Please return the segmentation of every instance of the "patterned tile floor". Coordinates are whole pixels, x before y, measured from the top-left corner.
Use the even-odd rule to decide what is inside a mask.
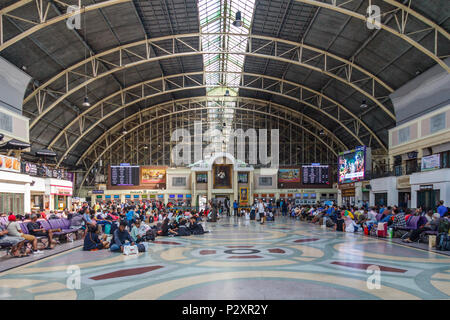
[[[0,299],[238,299],[262,300],[268,299],[450,299],[450,257],[360,235],[339,233],[302,222],[280,218],[261,226],[257,222],[234,218],[226,218],[217,223],[205,224],[211,233],[200,236],[159,238],[150,247],[150,251],[136,256],[125,256],[107,251],[85,252],[77,248],[0,273]],[[368,273],[367,269],[376,265],[380,271],[380,287],[376,288],[376,272]],[[79,270],[80,288],[70,289],[77,285],[77,270]]]

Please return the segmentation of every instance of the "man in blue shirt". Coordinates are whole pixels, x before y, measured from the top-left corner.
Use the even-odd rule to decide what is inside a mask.
[[[234,200],[233,207],[234,211],[234,215],[237,216],[238,216],[238,204],[236,200]]]
[[[441,200],[438,202],[438,206],[437,211],[439,213],[440,217],[444,217],[444,215],[448,212],[447,207],[444,206],[444,202],[445,201]]]
[[[126,214],[126,218],[128,225],[130,231],[132,227],[132,223],[134,222],[134,215],[135,213],[132,206]]]

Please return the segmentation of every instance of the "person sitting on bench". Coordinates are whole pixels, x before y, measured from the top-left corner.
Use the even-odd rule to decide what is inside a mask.
[[[37,215],[33,214],[31,217],[31,221],[27,225],[28,230],[30,234],[36,237],[47,237],[48,239],[48,244],[46,248],[45,249],[49,250],[54,248],[53,241],[53,230],[46,230],[40,226],[40,225],[37,221]]]
[[[29,255],[27,254],[21,254],[20,251],[23,246],[25,242],[25,239],[21,237],[17,237],[8,235],[8,230],[6,230],[1,224],[0,227],[0,246],[8,246],[12,247],[10,252],[12,256],[17,257],[24,257]]]
[[[37,249],[37,239],[35,236],[23,233],[21,228],[19,224],[16,220],[16,216],[12,214],[8,217],[9,224],[7,225],[8,235],[15,237],[21,237],[28,241],[32,244],[33,253],[38,254],[42,252]]]
[[[402,240],[403,242],[410,243],[418,241],[422,232],[429,231],[437,231],[438,229],[439,223],[441,219],[439,213],[435,213],[432,216],[432,220],[414,230],[411,231],[408,238]],[[426,214],[429,215],[430,211]],[[432,211],[431,211],[430,209],[431,213],[433,213]]]

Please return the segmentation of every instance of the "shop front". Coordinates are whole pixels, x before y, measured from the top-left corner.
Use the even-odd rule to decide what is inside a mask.
[[[438,201],[443,200],[445,205],[449,206],[450,200],[450,170],[448,168],[426,172],[414,173],[410,176],[411,190],[411,207],[421,207],[425,210],[435,210]]]
[[[356,192],[355,183],[350,183],[346,184],[343,184],[339,185],[339,192],[340,196],[338,196],[338,205],[350,206],[354,206],[356,203]]]
[[[71,208],[72,204],[71,202],[72,194],[72,182],[63,180],[49,179],[50,187],[50,210],[63,210],[67,208]]]

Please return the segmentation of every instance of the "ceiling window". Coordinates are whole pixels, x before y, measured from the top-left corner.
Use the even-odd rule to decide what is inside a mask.
[[[255,0],[245,0],[241,1],[229,0],[199,0],[198,5],[202,48],[204,52],[203,60],[205,75],[205,83],[207,87],[207,95],[211,97],[207,104],[208,110],[208,130],[215,130],[210,140],[214,146],[215,152],[226,152],[231,134],[235,111],[236,101],[233,97],[237,96],[244,64],[244,55],[239,53],[245,53],[247,49],[247,38],[238,35],[249,35],[254,10]],[[233,25],[237,11],[241,11],[242,27],[237,27]]]

